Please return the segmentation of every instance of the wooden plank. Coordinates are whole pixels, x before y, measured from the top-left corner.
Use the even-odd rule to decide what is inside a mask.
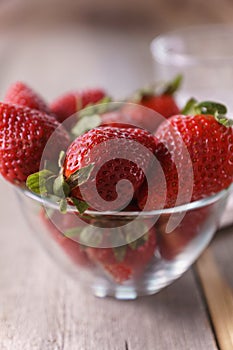
[[[78,284],[67,277],[51,263],[25,224],[23,220],[14,196],[10,188],[0,181],[0,192],[9,200],[0,202],[0,220],[1,224],[0,247],[0,350],[22,349],[27,350],[110,350],[150,350],[154,349],[163,350],[216,350],[215,341],[191,270],[178,281],[155,296],[147,297],[130,302],[122,302],[111,299],[97,299],[90,294],[82,290]]]
[[[218,237],[213,245],[213,248],[208,248],[203,254],[196,264],[197,269],[203,288],[209,309],[219,345],[221,350],[229,350],[233,349],[233,298],[232,287],[233,283],[232,268],[233,228],[224,231],[229,233],[224,235],[223,231],[218,234]]]
[[[221,350],[232,350],[233,346],[233,296],[232,291],[222,277],[219,271],[210,249],[205,251],[205,252],[197,262],[197,268],[202,284],[211,316],[213,324],[216,334],[219,345]]]

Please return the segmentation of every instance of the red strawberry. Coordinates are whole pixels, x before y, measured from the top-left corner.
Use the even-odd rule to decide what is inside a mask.
[[[160,142],[155,137],[156,144],[155,157],[159,162],[161,166],[161,172],[157,171],[156,173],[150,172],[148,176],[150,180],[149,197],[148,194],[148,183],[146,179],[143,184],[140,188],[136,195],[139,208],[143,210],[146,204],[146,210],[153,210],[166,208],[175,206],[178,192],[178,186],[176,185],[178,181],[178,174],[176,166],[172,159],[171,155],[167,148]],[[166,195],[166,201],[164,206],[164,195]],[[164,185],[164,177],[166,183]],[[163,192],[166,191],[166,194]]]
[[[182,81],[182,75],[177,75],[174,79],[166,84],[161,91],[156,93],[152,90],[143,90],[138,92],[138,103],[143,106],[151,109],[162,115],[163,117],[167,118],[178,113],[179,113],[179,109],[173,96],[175,92],[179,89]]]
[[[68,213],[64,215],[57,211],[53,214],[51,218],[48,217],[44,209],[40,211],[40,216],[47,229],[53,238],[58,244],[61,248],[71,259],[73,261],[78,265],[83,266],[91,266],[92,264],[88,258],[84,247],[77,242],[65,236],[66,232],[73,229],[73,228],[77,228],[77,222],[76,215]],[[78,228],[82,228],[79,222],[79,226]]]
[[[22,82],[16,82],[9,88],[4,99],[5,102],[19,105],[33,109],[39,110],[49,114],[50,112],[48,105],[46,103],[41,96],[40,96],[33,90],[28,86]]]
[[[185,215],[181,222],[172,232],[168,233],[166,232],[166,228],[171,215],[162,215],[159,219],[157,226],[158,240],[158,245],[160,253],[163,258],[167,260],[171,260],[175,258],[178,254],[182,253],[189,243],[202,232],[203,225],[205,224],[206,220],[209,215],[209,208],[207,207],[199,209],[193,210],[188,211]],[[213,220],[212,216],[210,220]]]
[[[133,102],[131,103],[126,103],[121,107],[119,111],[115,111],[103,114],[101,117],[102,121],[102,124],[111,125],[115,123],[128,124],[132,127],[142,128],[154,133],[158,126],[163,120],[163,118],[167,118],[175,114],[179,113],[179,109],[176,103],[173,95],[175,91],[179,88],[181,81],[181,77],[177,76],[174,80],[166,85],[163,90],[158,93],[153,89],[143,89],[138,91],[128,102]]]
[[[141,274],[154,255],[156,247],[156,237],[154,227],[145,235],[138,240],[133,242],[134,245],[128,245],[115,248],[87,248],[87,253],[90,259],[94,262],[99,266],[103,268],[105,272],[109,275],[118,283],[122,283],[128,280]]]
[[[140,211],[140,209],[137,204],[136,201],[132,200],[134,201],[131,201],[129,205],[122,210],[127,212],[128,211],[135,212]]]
[[[162,115],[163,117],[168,118],[174,115],[179,113],[179,109],[175,101],[173,96],[168,94],[163,94],[158,96],[154,95],[149,96],[144,96],[140,102],[141,105],[148,108],[153,110]]]
[[[102,125],[108,125],[122,127],[131,127],[142,128],[147,130],[153,133],[161,122],[162,122],[162,118],[158,116],[155,112],[150,109],[139,106],[138,104],[127,103],[118,111],[108,112],[101,115],[101,121]]]
[[[186,203],[190,193],[191,202],[216,193],[228,187],[233,181],[233,129],[224,125],[231,124],[224,116],[219,116],[220,122],[212,114],[205,114],[209,111],[214,114],[218,112],[222,113],[226,111],[224,106],[208,102],[204,102],[196,105],[195,109],[201,111],[192,115],[177,115],[172,117],[168,120],[163,122],[157,131],[156,136],[164,146],[165,154],[161,159],[161,164],[167,180],[167,194],[168,198],[167,207],[174,206],[177,194],[182,190],[182,195],[179,199],[179,204]],[[154,196],[155,200],[153,202],[153,194],[159,191],[158,179],[154,178],[154,186],[151,190],[151,209],[156,208],[156,195]],[[147,197],[146,187],[139,195],[139,204],[145,202],[145,197]],[[193,170],[193,189],[192,183],[188,183],[188,179]],[[170,157],[170,161],[166,160]]]
[[[113,210],[121,208],[128,204],[131,198],[132,190],[136,191],[142,184],[145,176],[143,169],[146,171],[156,146],[153,136],[146,131],[139,129],[107,127],[100,127],[91,130],[79,137],[72,143],[67,152],[64,164],[64,175],[68,183],[72,186],[72,176],[79,170],[91,164],[95,164],[90,177],[83,185],[74,187],[71,192],[72,197],[82,199],[81,191],[88,202],[98,210]],[[120,180],[129,180],[122,182],[117,195],[116,186]]]
[[[55,100],[50,106],[51,111],[54,113],[59,121],[62,122],[75,113],[86,107],[86,106],[90,104],[94,104],[102,100],[106,95],[105,91],[101,89],[88,89],[90,90],[86,90],[78,92],[71,92],[64,95]]]
[[[60,151],[66,149],[69,143],[69,136],[65,130],[53,117],[49,116],[42,112],[24,107],[4,103],[0,103],[0,172],[4,178],[13,183],[21,184],[24,183],[29,175],[38,171],[40,166],[41,158],[46,144],[51,135],[55,132],[56,134],[56,144],[53,144],[53,148],[49,150],[48,159],[56,159]]]

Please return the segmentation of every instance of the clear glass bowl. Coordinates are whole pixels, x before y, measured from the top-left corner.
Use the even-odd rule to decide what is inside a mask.
[[[140,213],[136,212],[104,212],[86,211],[82,222],[71,206],[65,214],[61,214],[57,205],[26,190],[18,189],[16,191],[22,211],[35,236],[42,244],[52,258],[79,283],[93,292],[98,297],[112,296],[118,299],[133,299],[138,296],[154,294],[182,275],[199,256],[209,243],[217,229],[221,215],[225,207],[230,188],[208,198],[174,208]],[[101,245],[96,244],[96,240],[91,241],[95,247],[85,246],[82,240],[80,245],[80,235],[87,234],[87,227],[91,227],[95,237],[102,238],[111,227],[115,227],[114,236],[117,242],[114,246],[119,246],[121,241],[117,235],[121,236],[126,232],[131,238],[131,243],[127,247],[127,253],[120,247],[116,248],[118,253],[125,253],[123,260],[116,262],[112,259],[114,248],[105,248]],[[78,240],[71,234],[78,231]],[[143,235],[138,233],[143,226]],[[125,226],[129,223],[134,223],[130,226]],[[77,217],[79,224],[77,229]]]

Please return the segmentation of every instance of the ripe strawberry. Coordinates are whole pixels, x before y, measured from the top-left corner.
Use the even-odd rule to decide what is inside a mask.
[[[105,113],[101,116],[102,124],[107,125],[114,125],[115,123],[132,125],[131,127],[143,128],[153,133],[157,128],[159,124],[163,121],[163,118],[167,118],[175,114],[179,113],[179,109],[176,103],[173,95],[180,85],[181,81],[181,76],[177,76],[174,80],[166,85],[162,91],[157,92],[153,89],[143,89],[136,92],[134,96],[127,101],[132,103],[126,103],[117,111]]]
[[[4,101],[8,103],[15,104],[34,109],[42,111],[48,114],[50,113],[49,107],[48,106],[41,96],[40,96],[33,90],[23,82],[17,82],[10,86],[5,96]]]
[[[118,111],[108,112],[101,115],[101,125],[106,125],[122,127],[131,127],[142,128],[149,131],[153,133],[161,122],[162,120],[155,112],[150,109],[141,107],[137,104],[127,103]]]
[[[29,175],[39,170],[42,154],[46,144],[51,135],[55,132],[56,134],[56,143],[47,155],[47,159],[56,159],[61,149],[67,149],[69,142],[69,136],[63,127],[51,116],[49,116],[42,112],[24,107],[4,103],[0,103],[0,172],[5,179],[13,183],[18,184],[24,183]]]
[[[64,95],[55,100],[50,106],[51,111],[55,114],[57,118],[61,123],[69,117],[73,115],[75,113],[86,107],[88,105],[97,103],[103,99],[106,95],[105,91],[101,89],[88,89],[90,90],[86,90],[78,92],[71,92]]]
[[[225,125],[231,125],[230,121],[221,115],[218,120],[214,116],[218,111],[222,114],[226,112],[225,106],[218,104],[207,102],[199,103],[195,108],[196,112],[191,115],[177,115],[172,117],[168,120],[163,122],[157,131],[156,136],[164,146],[165,152],[164,158],[160,157],[162,166],[167,182],[167,194],[168,200],[166,206],[168,207],[173,206],[176,201],[176,197],[182,188],[182,195],[179,199],[179,204],[186,203],[190,193],[191,202],[216,193],[228,187],[233,182],[233,129]],[[155,200],[153,200],[153,194],[159,191],[158,180],[155,176],[151,196],[151,209],[156,208],[156,195],[154,196]],[[144,202],[147,195],[145,187],[140,193],[139,198],[139,205]],[[193,170],[193,189],[187,179],[189,178]],[[170,157],[170,161],[166,160]]]
[[[165,93],[162,93],[164,94],[158,96],[154,95],[146,95],[141,99],[140,104],[141,105],[148,108],[153,110],[162,115],[163,117],[168,118],[174,115],[179,113],[179,109],[173,96],[169,94]]]
[[[138,92],[138,103],[143,106],[151,109],[162,115],[163,117],[168,118],[171,116],[179,113],[179,108],[177,105],[173,95],[180,87],[182,80],[182,75],[177,75],[174,79],[166,84],[162,89],[162,90],[156,93],[152,90],[143,90]]]
[[[71,196],[82,200],[82,195],[80,191],[83,193],[86,200],[90,205],[98,210],[112,210],[119,209],[126,206],[130,202],[132,195],[132,186],[134,192],[140,187],[143,182],[147,169],[156,146],[153,136],[146,131],[141,129],[106,127],[100,127],[91,130],[79,137],[72,143],[67,152],[64,164],[64,175],[66,180],[72,189]],[[95,164],[88,180],[80,186],[72,186],[72,179],[77,171],[91,164]],[[117,188],[118,194],[115,188],[120,180],[129,180],[127,181],[121,181],[121,186]]]
[[[178,181],[178,174],[176,166],[172,158],[170,153],[163,143],[159,142],[159,141],[155,136],[156,147],[155,152],[155,156],[161,166],[161,171],[153,172],[155,171],[149,173],[148,177],[150,180],[150,187],[148,192],[148,183],[146,179],[143,184],[140,188],[136,195],[138,205],[140,209],[149,210],[156,210],[175,206],[178,192],[178,186],[176,185]],[[166,196],[165,206],[164,204],[164,196]],[[166,192],[164,195],[164,190]]]
[[[159,219],[157,226],[158,248],[162,257],[167,260],[171,260],[175,258],[179,254],[183,252],[187,245],[191,243],[193,239],[197,237],[202,232],[202,228],[205,223],[207,218],[209,215],[210,207],[205,207],[199,209],[188,211],[185,215],[181,222],[172,232],[168,233],[166,231],[166,227],[171,215],[162,215]],[[213,218],[210,219],[213,220]]]
[[[48,230],[52,237],[58,244],[68,257],[78,265],[85,267],[90,267],[92,264],[89,259],[87,255],[84,247],[77,242],[64,235],[67,233],[66,232],[75,228],[82,228],[81,226],[77,227],[76,215],[67,213],[68,214],[64,215],[57,211],[56,210],[50,218],[48,217],[44,209],[40,211],[40,217],[47,230]]]
[[[122,283],[132,278],[136,277],[142,273],[154,255],[156,247],[156,237],[154,227],[148,233],[136,241],[133,242],[133,245],[127,245],[115,248],[93,248],[89,247],[86,249],[89,259],[94,262],[99,266],[118,283]]]

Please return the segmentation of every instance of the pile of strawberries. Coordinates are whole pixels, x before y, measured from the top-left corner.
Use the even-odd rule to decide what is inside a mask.
[[[29,189],[41,195],[48,196],[52,195],[60,204],[61,212],[66,213],[67,203],[74,205],[81,214],[87,209],[102,210],[146,211],[172,207],[212,195],[230,186],[233,180],[233,137],[232,122],[226,118],[227,109],[221,104],[212,102],[197,103],[192,98],[181,112],[173,96],[179,85],[182,78],[176,77],[173,82],[167,84],[158,92],[148,89],[139,91],[116,109],[97,108],[111,101],[106,92],[101,89],[96,89],[67,93],[49,105],[40,96],[24,83],[18,82],[10,87],[0,107],[0,173],[7,180],[15,185],[23,187],[27,185]],[[83,250],[80,245],[61,234],[42,212],[43,220],[53,235],[76,261],[80,261],[79,256],[90,264],[98,264],[119,283],[129,279],[144,268],[152,258],[157,247],[164,259],[173,259],[197,232],[190,223],[195,222],[196,226],[202,221],[206,214],[204,210],[200,210],[188,219],[184,219],[186,237],[180,236],[179,231],[173,232],[170,237],[164,236],[162,228],[169,218],[164,217],[160,220],[158,229],[150,228],[139,244],[116,248],[87,248]],[[59,159],[59,168],[49,167],[40,171],[42,156],[48,163]],[[93,109],[91,115],[79,113],[77,119],[68,117],[86,109],[86,111]],[[47,143],[52,134],[54,141],[48,150]]]

